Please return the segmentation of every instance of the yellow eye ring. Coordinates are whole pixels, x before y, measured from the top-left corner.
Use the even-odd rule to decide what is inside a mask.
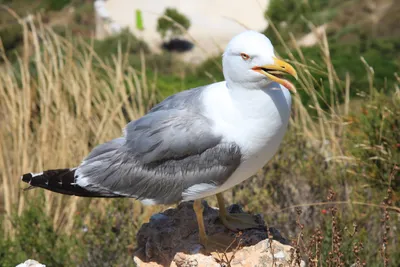
[[[242,59],[246,61],[250,59],[250,56],[247,54],[243,53],[239,54],[241,55]]]

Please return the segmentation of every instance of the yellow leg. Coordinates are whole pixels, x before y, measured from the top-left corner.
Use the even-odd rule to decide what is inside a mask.
[[[217,199],[219,208],[219,214],[220,218],[226,217],[227,213],[225,206],[225,203],[222,193],[217,193],[219,194],[216,194]]]
[[[205,248],[207,245],[207,243],[208,239],[206,233],[203,216],[203,212],[204,208],[202,204],[201,199],[194,201],[193,208],[195,212],[198,224],[199,230],[199,236],[200,242]]]
[[[203,212],[204,208],[202,204],[201,200],[195,200],[193,206],[196,216],[198,224],[199,232],[199,239],[200,243],[204,246],[206,250],[210,251],[214,251],[221,250],[223,251],[230,246],[231,246],[235,239],[228,236],[220,235],[216,235],[209,237],[207,236],[204,223]]]
[[[254,228],[258,228],[262,225],[256,222],[256,220],[255,216],[246,213],[234,214],[229,214],[226,209],[225,207],[224,200],[222,193],[219,193],[216,195],[217,197],[219,208],[219,216],[224,226],[233,231],[237,231],[241,230]]]

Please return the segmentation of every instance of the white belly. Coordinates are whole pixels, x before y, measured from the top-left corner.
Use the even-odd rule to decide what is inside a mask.
[[[233,142],[240,146],[242,157],[242,163],[231,176],[222,186],[206,192],[202,192],[201,197],[209,196],[226,190],[242,182],[254,174],[266,164],[273,156],[277,151],[286,131],[289,120],[291,103],[290,94],[286,88],[282,88],[274,82],[273,87],[263,90],[245,90],[232,93],[224,89],[210,88],[210,90],[220,90],[218,98],[213,91],[213,99],[207,99],[207,111],[215,122],[215,132],[224,136],[223,141],[229,142]]]

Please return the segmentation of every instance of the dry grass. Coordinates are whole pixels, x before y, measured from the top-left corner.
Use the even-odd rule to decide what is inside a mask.
[[[121,52],[108,64],[96,57],[91,46],[83,42],[73,43],[55,34],[49,29],[33,21],[21,22],[24,28],[24,44],[23,53],[18,56],[18,62],[14,65],[5,58],[0,75],[0,112],[1,116],[0,143],[0,207],[9,219],[16,214],[20,215],[29,201],[38,191],[34,190],[27,192],[20,190],[26,186],[21,183],[19,177],[26,172],[37,172],[47,169],[77,166],[82,158],[90,151],[93,146],[121,135],[121,131],[128,121],[142,116],[155,101],[154,83],[146,78],[144,70],[146,68],[144,59],[142,70],[134,70],[126,64],[125,55]],[[46,211],[53,219],[54,226],[65,225],[66,232],[73,226],[75,212],[80,201],[77,197],[66,197],[45,191],[46,203]],[[6,233],[12,234],[13,228],[8,220],[4,225]],[[98,205],[104,200],[93,200],[91,205]]]

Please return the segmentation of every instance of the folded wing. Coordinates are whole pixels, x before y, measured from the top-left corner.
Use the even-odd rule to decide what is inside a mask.
[[[225,182],[239,165],[241,158],[240,148],[235,144],[224,142],[221,137],[212,132],[212,123],[207,118],[198,113],[190,112],[186,109],[179,108],[175,109],[165,109],[161,106],[156,108],[145,116],[128,124],[125,130],[125,136],[96,147],[77,169],[75,173],[76,184],[88,190],[136,198],[143,200],[149,200],[153,203],[173,203],[182,200],[182,195],[191,198],[190,194],[200,194],[202,190],[212,190]]]

